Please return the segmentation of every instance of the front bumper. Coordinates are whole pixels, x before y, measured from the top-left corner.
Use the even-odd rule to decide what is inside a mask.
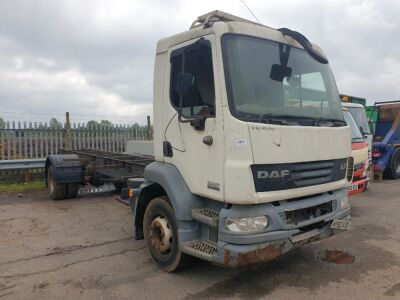
[[[364,192],[366,190],[368,182],[366,178],[365,178],[363,179],[362,179],[351,182],[348,187],[348,194],[349,196],[353,196]]]
[[[264,263],[275,259],[288,252],[295,247],[312,242],[323,239],[343,231],[330,228],[332,221],[328,221],[322,228],[299,233],[300,232],[293,233],[293,231],[289,231],[283,234],[287,237],[263,243],[243,245],[219,242],[217,246],[218,250],[216,255],[213,257],[212,262],[222,266],[235,268],[248,265]],[[350,209],[342,211],[335,219],[344,220],[350,220]]]

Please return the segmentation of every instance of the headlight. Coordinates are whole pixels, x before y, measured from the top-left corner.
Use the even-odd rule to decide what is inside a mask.
[[[227,217],[225,220],[225,226],[226,230],[227,230],[234,233],[245,233],[261,231],[262,230],[268,226],[268,218],[265,216],[258,216],[260,217],[242,218],[235,218]]]
[[[342,198],[340,202],[340,209],[343,210],[349,208],[350,206],[349,202],[348,197],[344,197],[346,198]]]
[[[368,173],[369,165],[368,161],[364,163],[365,165],[364,166],[363,177],[367,177]]]

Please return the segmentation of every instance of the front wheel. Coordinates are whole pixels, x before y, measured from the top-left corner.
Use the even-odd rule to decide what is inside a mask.
[[[181,252],[179,248],[178,235],[177,236],[178,228],[177,223],[173,209],[166,198],[157,197],[151,200],[145,211],[143,223],[144,237],[147,249],[152,259],[158,267],[167,272],[172,272],[183,266],[184,262],[187,258],[186,255]]]

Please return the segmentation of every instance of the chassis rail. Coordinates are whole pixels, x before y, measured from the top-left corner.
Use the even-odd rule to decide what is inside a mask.
[[[146,155],[133,155],[96,150],[72,150],[60,149],[57,155],[49,156],[46,161],[45,172],[46,185],[48,186],[50,195],[53,200],[77,197],[78,193],[84,186],[89,187],[98,187],[110,183],[114,184],[116,193],[120,193],[120,197],[126,198],[129,188],[138,188],[143,181],[145,167],[149,164],[154,161],[154,157]]]
[[[131,175],[128,177],[143,177],[144,170],[146,166],[150,163],[154,161],[154,157],[145,155],[131,155],[123,153],[118,153],[105,151],[95,150],[70,150],[60,149],[58,154],[77,154],[83,166],[85,166],[93,172],[109,169],[121,169],[121,173],[127,174]]]

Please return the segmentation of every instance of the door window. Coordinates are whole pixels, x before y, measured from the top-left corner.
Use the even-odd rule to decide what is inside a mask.
[[[172,51],[170,61],[171,65],[170,86],[170,97],[173,107],[178,111],[181,100],[182,103],[182,115],[188,118],[202,116],[215,116],[215,94],[213,68],[212,60],[211,43],[205,39],[201,39],[194,44]],[[177,82],[178,74],[182,72],[192,74],[193,78],[191,87],[184,95],[180,95],[177,91]]]

